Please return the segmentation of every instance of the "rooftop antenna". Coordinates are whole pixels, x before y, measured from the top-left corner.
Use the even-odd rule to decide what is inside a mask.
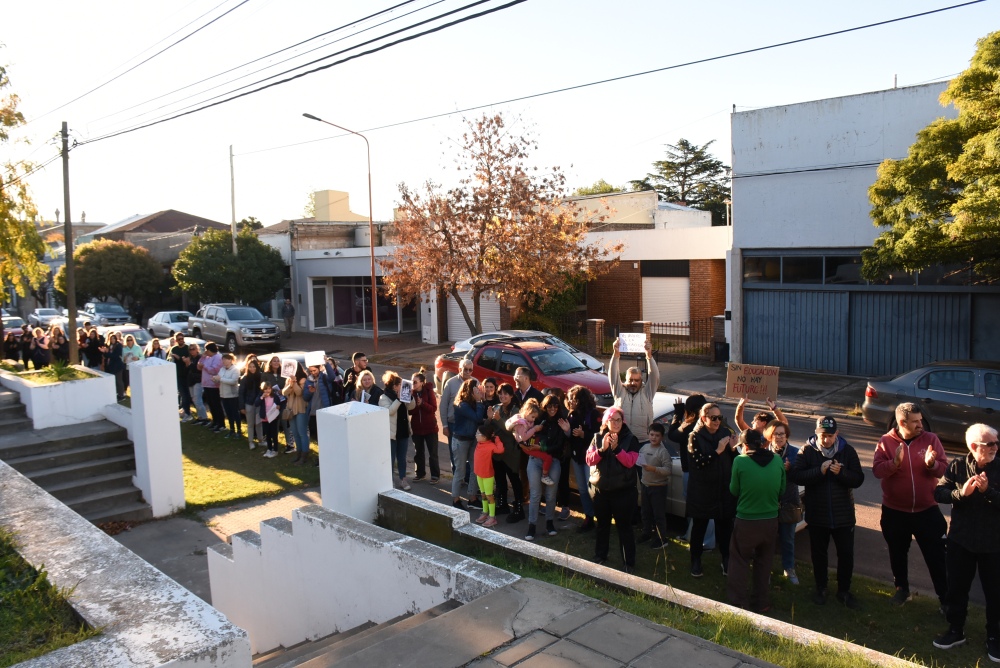
[[[894,78],[893,89],[896,89],[897,87],[897,79],[898,75],[896,74],[894,74]]]

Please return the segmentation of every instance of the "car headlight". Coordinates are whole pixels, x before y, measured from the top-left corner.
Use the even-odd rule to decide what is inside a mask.
[[[248,328],[240,328],[240,332],[245,335],[249,335],[253,332]]]
[[[107,326],[109,325],[109,321],[106,317],[102,317],[100,320],[101,325],[103,326]]]

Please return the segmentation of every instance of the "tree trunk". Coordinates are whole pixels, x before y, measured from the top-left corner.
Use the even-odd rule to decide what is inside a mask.
[[[472,335],[481,334],[481,328],[479,312],[479,296],[474,292],[474,321],[470,315],[467,308],[460,296],[459,292],[456,287],[452,286],[449,292],[454,299]]]

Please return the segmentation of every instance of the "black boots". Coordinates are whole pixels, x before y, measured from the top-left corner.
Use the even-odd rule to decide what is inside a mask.
[[[515,502],[512,507],[511,511],[505,520],[509,523],[516,523],[525,519],[522,503]]]

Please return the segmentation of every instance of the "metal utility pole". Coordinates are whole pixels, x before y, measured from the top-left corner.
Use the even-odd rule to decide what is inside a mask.
[[[235,203],[235,182],[233,156],[233,148],[231,144],[229,150],[229,154],[231,173],[231,212],[232,210],[231,225],[233,255],[238,256],[236,237],[237,237]]]
[[[64,237],[66,280],[66,291],[68,318],[66,335],[69,346],[69,364],[79,364],[78,340],[76,331],[77,319],[77,310],[75,284],[75,272],[73,254],[74,244],[70,208],[68,126],[67,122],[62,122],[61,129],[64,198]]]
[[[378,353],[378,324],[377,301],[377,290],[374,251],[374,240],[371,174],[370,145],[367,138],[362,134],[325,120],[308,113],[303,113],[304,117],[329,125],[362,138],[366,144],[368,169],[369,220],[369,239],[371,282],[371,303],[373,330],[373,353]]]

